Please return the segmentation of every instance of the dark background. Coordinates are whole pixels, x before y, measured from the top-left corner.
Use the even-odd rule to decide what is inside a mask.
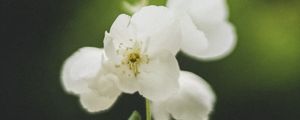
[[[0,110],[0,119],[7,120],[21,119],[66,120],[126,120],[133,110],[137,110],[144,114],[144,100],[138,95],[122,95],[116,104],[107,112],[95,114],[89,114],[82,109],[76,96],[69,95],[64,92],[60,80],[60,71],[63,61],[79,48],[85,46],[102,47],[102,42],[104,31],[109,29],[117,15],[124,12],[120,6],[120,0],[0,0],[1,44],[1,67]],[[228,0],[230,11],[230,21],[236,26],[238,37],[238,43],[234,52],[226,58],[218,61],[208,62],[203,62],[192,59],[182,54],[177,55],[182,69],[191,71],[206,79],[211,84],[217,95],[217,102],[211,120],[299,120],[300,108],[300,0]],[[154,0],[150,4],[160,5],[165,1]]]

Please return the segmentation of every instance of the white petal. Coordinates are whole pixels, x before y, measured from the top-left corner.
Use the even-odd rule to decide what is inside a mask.
[[[163,49],[166,50],[170,51],[175,56],[180,49],[181,45],[182,35],[180,30],[180,26],[177,24],[181,24],[178,22],[176,25],[174,21],[174,24],[171,25],[166,27],[155,33],[152,33],[154,34],[147,39],[149,40],[146,53],[150,54],[154,53]]]
[[[187,41],[191,39],[185,39],[186,37],[183,38],[183,43],[187,44],[186,47],[182,46],[182,50],[189,55],[196,58],[203,60],[213,60],[222,58],[226,56],[231,52],[234,47],[236,43],[235,36],[236,38],[235,32],[233,26],[229,23],[227,21],[228,12],[226,2],[225,0],[168,0],[168,6],[174,11],[182,16],[187,14],[191,17],[193,22],[199,30],[203,31],[206,37],[208,42],[206,50],[198,50],[201,49],[196,47],[195,41]],[[192,33],[197,33],[195,32],[189,32]]]
[[[208,46],[206,50],[204,50],[200,53],[196,54],[192,54],[188,53],[190,55],[195,57],[199,59],[206,60],[213,60],[222,58],[228,55],[232,51],[236,44],[236,36],[234,27],[229,23],[227,22],[223,22],[215,25],[209,26],[208,26],[202,29],[204,32],[208,40]]]
[[[191,10],[188,11],[191,16],[192,16],[195,21],[201,21],[206,23],[215,23],[226,20],[228,15],[227,5],[225,2],[225,0],[193,0],[197,2],[192,3]]]
[[[132,16],[131,23],[136,30],[139,34],[144,34],[148,35],[152,33],[154,33],[167,26],[173,22],[175,20],[172,11],[165,7],[161,6],[146,6],[148,7],[144,7],[139,11],[137,12]]]
[[[88,82],[91,80],[95,79],[95,78],[99,71],[100,71],[104,52],[103,53],[103,49],[94,48],[90,47],[84,47],[75,52],[73,55],[66,60],[63,66],[62,71],[61,77],[64,88],[67,92],[73,93],[77,94],[89,91],[88,86]]]
[[[184,11],[188,13],[192,17],[194,21],[199,21],[206,24],[209,23],[216,23],[224,20],[227,19],[228,13],[227,6],[225,2],[225,0],[168,0],[167,6],[171,8],[180,13],[181,13]]]
[[[183,51],[184,52],[190,54],[195,55],[199,54],[208,47],[208,42],[203,32],[197,29],[197,28],[189,16],[185,15],[182,19],[181,24],[182,36],[183,42],[182,40],[181,48]]]
[[[138,83],[132,72],[132,71],[129,70],[127,66],[121,65],[117,67],[116,66],[115,64],[110,61],[108,61],[102,66],[105,66],[106,69],[111,69],[111,70],[114,74],[118,76],[119,79],[116,79],[114,80],[118,88],[122,91],[126,93],[130,93],[131,94],[137,91],[139,86],[138,87]]]
[[[95,80],[89,83],[89,87],[91,90],[90,92],[86,93],[80,94],[80,100],[83,107],[90,112],[96,112],[106,110],[108,109],[114,104],[118,97],[121,93],[121,91],[119,90],[114,82],[115,79],[118,79],[115,75],[111,74],[100,75],[102,76]]]
[[[115,49],[114,41],[112,37],[109,33],[105,32],[104,45],[105,55],[106,53],[107,58],[113,61],[117,64],[119,64],[121,61],[121,55],[120,57],[117,53],[116,47]]]
[[[179,88],[178,78],[179,76],[179,67],[176,59],[174,55],[173,54],[167,51],[160,51],[160,52],[150,57],[149,63],[141,66],[141,72],[138,74],[137,79],[140,84],[140,91],[139,89],[140,94],[149,99],[152,101],[162,100],[167,98],[175,93],[176,93]]]
[[[89,87],[93,92],[97,93],[97,95],[105,97],[114,98],[120,95],[121,91],[120,91],[115,83],[115,80],[118,79],[120,79],[115,75],[110,73],[108,74],[107,74],[99,76],[99,79],[94,80],[89,83]]]
[[[131,79],[127,77],[125,76],[127,75],[121,75],[120,79],[116,81],[116,83],[119,89],[123,91],[125,93],[131,94],[135,93],[138,89],[139,88],[138,83],[135,79]],[[127,73],[131,72],[132,71],[128,71]]]
[[[152,102],[151,107],[152,114],[155,119],[156,120],[170,120],[170,116],[167,110],[167,106],[164,106],[167,104],[162,104],[159,102]]]
[[[179,80],[180,84],[180,88],[179,92],[175,95],[169,98],[168,100],[156,103],[153,103],[153,107],[163,108],[167,109],[169,115],[173,117],[177,120],[207,120],[209,117],[210,112],[214,109],[213,108],[215,101],[215,96],[212,90],[208,84],[201,78],[194,74],[190,72],[181,71]],[[156,117],[157,116],[155,110],[153,113],[155,118]],[[163,116],[167,116],[165,115],[161,115],[160,116],[161,112],[158,117]],[[161,120],[159,119],[154,118],[157,120]]]
[[[118,16],[112,25],[110,31],[109,30],[109,35],[108,39],[104,39],[104,43],[108,42],[105,40],[113,40],[113,45],[114,43],[115,48],[131,46],[132,43],[128,40],[132,39],[136,38],[135,37],[132,30],[131,31],[130,25],[131,21],[131,17],[127,15],[123,14],[122,14]]]
[[[167,0],[167,7],[171,9],[179,16],[180,16],[187,13],[187,12],[190,8],[191,4],[195,1],[193,0]]]
[[[179,24],[177,19],[171,10],[165,7],[159,6],[149,6],[143,8],[135,14],[132,17],[131,23],[130,23],[132,28],[136,30],[137,39],[138,38],[143,38],[138,40],[141,40],[147,42],[149,39],[148,44],[149,42],[149,48],[148,46],[149,51],[153,51],[163,49],[161,48],[171,51],[175,55],[178,51],[180,47],[180,41],[181,39],[179,26],[176,24]]]
[[[89,93],[81,94],[80,97],[80,101],[82,105],[87,111],[92,112],[97,112],[109,109],[115,102],[117,99],[117,97],[108,97],[100,96],[93,92],[91,92]]]
[[[117,18],[112,26],[109,34],[107,34],[103,44],[108,44],[109,42],[113,42],[114,48],[117,49],[121,48],[125,49],[132,46],[135,42],[131,41],[137,41],[148,45],[144,48],[154,53],[156,50],[165,49],[171,51],[175,55],[179,51],[180,47],[181,36],[180,31],[180,26],[178,26],[179,22],[171,10],[165,7],[159,6],[161,7],[155,6],[148,6],[143,8],[132,16],[132,18],[126,15],[121,15]],[[107,53],[108,57],[110,55]],[[108,48],[111,49],[113,48]]]
[[[209,85],[201,78],[194,74],[190,72],[181,71],[180,75],[180,79],[179,77],[180,85],[180,90],[177,96],[175,96],[169,99],[168,103],[169,105],[168,109],[172,116],[177,119],[196,120],[206,120],[209,116],[210,112],[214,109],[213,108],[215,101],[215,97],[214,93]]]
[[[109,31],[112,36],[114,36],[114,39],[123,40],[124,38],[128,38],[129,37],[128,34],[128,25],[129,27],[131,17],[125,14],[122,14],[118,16],[112,25],[110,31]]]

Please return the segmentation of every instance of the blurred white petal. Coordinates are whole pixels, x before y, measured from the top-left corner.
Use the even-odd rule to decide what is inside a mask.
[[[227,7],[226,0],[192,0],[195,2],[191,2],[191,4],[190,8],[191,8],[188,12],[192,17],[195,21],[201,21],[206,24],[209,23],[217,23],[223,21],[224,21],[227,19],[228,13]]]
[[[234,48],[236,44],[236,35],[234,27],[228,22],[224,22],[214,25],[210,26],[205,28],[203,28],[203,30],[209,42],[208,45],[207,49],[203,50],[201,53],[195,54],[188,54],[190,55],[203,60],[213,60],[222,58],[226,56],[231,53],[231,52]]]
[[[116,85],[114,81],[119,78],[116,76],[112,74],[104,74],[97,77],[99,78],[90,82],[89,81],[89,86],[90,92],[80,94],[80,101],[84,108],[90,112],[96,112],[106,110],[110,108],[115,102],[121,93],[121,92]]]
[[[182,36],[183,40],[181,46],[182,51],[188,54],[194,55],[198,55],[198,54],[202,53],[203,50],[207,49],[208,45],[208,43],[207,39],[202,31],[198,30],[196,26],[194,24],[190,17],[191,16],[185,15],[182,19],[181,23],[182,29]]]
[[[198,30],[202,31],[207,39],[207,49],[198,50],[203,47],[198,44],[195,43],[196,39],[193,41],[184,37],[182,43],[187,44],[187,47],[183,46],[182,48],[183,52],[191,56],[201,60],[213,60],[220,59],[228,55],[232,51],[235,46],[236,42],[236,35],[233,26],[227,21],[228,13],[227,7],[226,0],[168,0],[167,5],[169,7],[179,15],[183,20],[185,15],[191,16],[193,22]],[[190,32],[190,34],[197,34],[192,36],[202,36],[202,33]],[[187,29],[186,27],[181,29]],[[184,33],[183,36],[187,36]]]
[[[93,92],[97,93],[100,96],[112,98],[114,98],[120,95],[121,91],[118,88],[115,83],[115,80],[119,79],[118,77],[113,74],[109,73],[110,74],[101,75],[100,74],[99,79],[92,81],[89,83],[89,87],[92,91]]]
[[[103,49],[96,48],[90,47],[85,47],[80,49],[76,52],[70,57],[66,60],[63,66],[61,77],[64,88],[67,92],[78,94],[82,93],[87,92],[89,91],[88,86],[89,81],[96,79],[96,77],[100,70],[102,65],[101,65],[103,61],[103,53],[104,55]]]
[[[108,97],[100,96],[93,92],[88,93],[82,94],[80,96],[80,100],[81,104],[85,110],[86,109],[89,112],[97,112],[109,109],[115,102],[117,99],[117,97],[111,98],[112,97]]]
[[[192,16],[193,20],[208,23],[214,23],[226,20],[228,15],[226,0],[168,0],[167,2],[167,6],[176,11],[181,13],[185,12]]]
[[[207,120],[209,116],[210,113],[212,112],[215,101],[215,97],[214,93],[208,84],[201,78],[194,74],[190,72],[181,71],[179,80],[180,84],[180,89],[178,93],[164,101],[157,102],[153,102],[153,115],[155,119],[156,120],[165,120],[165,116],[171,116],[177,120]],[[163,108],[165,109],[160,109],[160,113],[158,115],[157,108]],[[162,115],[163,112],[166,115]]]
[[[153,102],[151,105],[151,111],[153,116],[155,120],[171,120],[170,117],[171,117],[169,113],[168,114],[167,106],[164,105],[167,105],[162,103],[164,102]]]

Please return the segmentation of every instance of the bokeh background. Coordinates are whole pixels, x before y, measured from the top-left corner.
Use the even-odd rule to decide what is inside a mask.
[[[25,119],[38,120],[126,120],[133,110],[139,110],[144,116],[144,100],[138,95],[122,95],[116,104],[108,111],[96,114],[90,114],[84,111],[80,105],[77,97],[65,93],[60,82],[60,71],[64,60],[79,48],[85,46],[103,47],[102,42],[105,30],[109,29],[114,20],[119,14],[124,12],[120,6],[121,0],[4,0],[0,0],[1,40],[1,58],[1,66],[2,70],[1,80],[0,119],[5,120]],[[183,70],[189,70],[201,76],[208,81],[217,94],[217,103],[210,120],[300,120],[300,114],[300,0],[228,0],[230,11],[230,21],[235,25],[238,36],[238,45],[232,54],[226,58],[218,61],[208,62],[203,62],[192,59],[180,53],[177,57]],[[151,4],[164,5],[165,0],[151,0]]]

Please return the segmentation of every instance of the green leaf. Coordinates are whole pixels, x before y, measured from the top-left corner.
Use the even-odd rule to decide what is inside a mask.
[[[138,111],[133,111],[133,112],[129,118],[127,119],[130,120],[142,120],[141,116]]]

